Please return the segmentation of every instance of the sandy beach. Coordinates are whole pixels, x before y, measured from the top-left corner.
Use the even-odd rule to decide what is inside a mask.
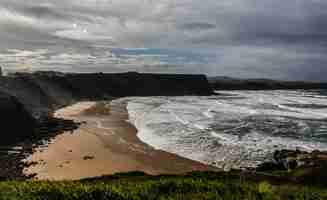
[[[154,149],[137,138],[137,131],[134,126],[127,122],[128,116],[126,108],[126,100],[122,99],[118,99],[111,102],[81,102],[59,110],[55,111],[55,117],[67,119],[71,119],[77,122],[83,122],[81,126],[76,130],[72,132],[66,132],[56,137],[45,147],[38,148],[35,153],[28,157],[27,160],[38,163],[23,170],[25,174],[37,174],[35,179],[42,180],[73,180],[90,177],[114,174],[119,172],[142,171],[146,173],[154,175],[161,174],[178,174],[195,171],[218,170],[214,168],[170,153]]]

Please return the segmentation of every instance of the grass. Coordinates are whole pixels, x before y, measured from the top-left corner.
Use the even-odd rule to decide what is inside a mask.
[[[13,200],[57,200],[61,199],[68,200],[75,200],[79,199],[86,200],[100,199],[121,200],[172,200],[176,199],[181,200],[187,200],[194,199],[199,200],[203,199],[228,200],[321,200],[327,199],[327,190],[323,188],[297,185],[289,183],[277,184],[273,184],[266,181],[245,181],[235,177],[221,177],[213,175],[209,173],[196,173],[183,176],[159,176],[155,177],[146,175],[141,173],[130,173],[128,174],[120,174],[113,176],[102,178],[77,181],[47,182],[21,181],[23,182],[0,182],[0,199]]]

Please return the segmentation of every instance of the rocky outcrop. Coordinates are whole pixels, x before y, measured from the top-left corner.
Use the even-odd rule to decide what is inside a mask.
[[[326,162],[327,164],[327,152],[314,151],[310,153],[297,150],[298,151],[288,150],[282,150],[274,152],[274,153],[272,162],[264,163],[258,167],[258,170],[266,171],[269,170],[285,170],[290,171],[302,168],[312,167],[321,165],[321,162]]]
[[[255,171],[262,172],[268,172],[274,174],[281,174],[302,183],[313,184],[320,184],[327,185],[325,181],[327,178],[327,152],[317,151],[309,152],[289,150],[282,150],[274,152],[273,161],[261,164]]]
[[[0,145],[6,145],[10,143],[13,143],[31,134],[36,124],[35,120],[30,113],[26,111],[24,107],[16,98],[5,93],[0,92],[0,112],[1,132],[1,136]]]
[[[280,81],[265,79],[238,79],[226,77],[210,77],[209,81],[212,87],[216,90],[280,90],[307,89],[327,89],[327,83],[312,82],[290,81]]]

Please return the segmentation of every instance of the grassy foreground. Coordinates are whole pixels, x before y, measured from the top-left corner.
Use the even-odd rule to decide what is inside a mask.
[[[35,182],[31,181],[19,182],[0,182],[0,199],[35,200],[47,199],[48,200],[57,199],[72,200],[79,199],[92,200],[99,199],[122,200],[129,199],[142,200],[151,199],[155,200],[159,199],[164,200],[183,199],[188,200],[192,199],[243,200],[317,200],[323,200],[327,199],[327,190],[319,187],[301,186],[294,184],[272,184],[265,181],[249,181],[234,177],[227,176],[218,178],[218,176],[207,173],[195,173],[184,176],[162,176],[154,177],[145,175],[141,173],[129,173],[102,178],[77,181],[49,182]]]

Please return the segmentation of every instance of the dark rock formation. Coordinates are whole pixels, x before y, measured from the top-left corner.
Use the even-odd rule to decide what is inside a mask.
[[[283,176],[287,176],[302,183],[311,184],[327,185],[325,181],[327,178],[327,152],[323,152],[319,151],[308,152],[288,150],[283,150],[274,152],[274,158],[273,162],[264,163],[255,170],[261,172],[266,172],[278,174],[282,174]]]
[[[139,96],[170,96],[193,95],[211,95],[212,91],[205,76],[203,75],[187,75],[179,74],[181,75],[165,74],[142,74],[134,72],[129,73],[111,74],[100,73],[92,74],[68,74],[60,76],[43,76],[45,75],[37,76],[40,79],[46,79],[50,82],[54,82],[61,87],[71,92],[72,95],[79,98],[92,99],[104,99],[110,97]]]
[[[19,102],[20,102],[24,105],[28,112],[32,113],[37,118],[41,115],[51,112],[52,108],[53,101],[51,99],[48,95],[48,90],[42,89],[38,83],[34,81],[32,76],[15,76],[11,77],[2,77],[0,80],[0,92],[4,92],[13,96],[17,98]]]
[[[327,89],[327,83],[312,82],[290,81],[281,81],[265,79],[238,79],[226,77],[210,77],[212,78],[208,78],[211,85],[215,90],[278,90],[287,89],[291,90],[296,89]]]
[[[36,124],[35,120],[30,113],[26,111],[23,105],[14,97],[4,93],[0,93],[0,112],[1,132],[1,136],[0,145],[6,145],[18,141],[23,138],[24,138],[32,133],[34,128]]]
[[[264,163],[257,168],[259,170],[267,171],[268,170],[285,170],[290,171],[295,170],[301,168],[308,168],[320,166],[324,163],[325,164],[327,164],[327,152],[315,151],[314,151],[310,153],[297,150],[296,151],[290,150],[281,150],[275,152],[273,158],[273,162],[265,163]]]
[[[100,100],[111,99],[114,97],[137,96],[160,96],[211,95],[213,92],[205,76],[203,75],[192,75],[154,74],[141,74],[132,72],[128,73],[112,74],[97,73],[91,74],[66,74],[55,72],[37,72],[32,74],[26,73],[19,73],[0,79],[0,90],[17,97],[33,115],[37,117],[49,114],[53,110],[63,106],[68,105],[74,102],[84,100]]]

